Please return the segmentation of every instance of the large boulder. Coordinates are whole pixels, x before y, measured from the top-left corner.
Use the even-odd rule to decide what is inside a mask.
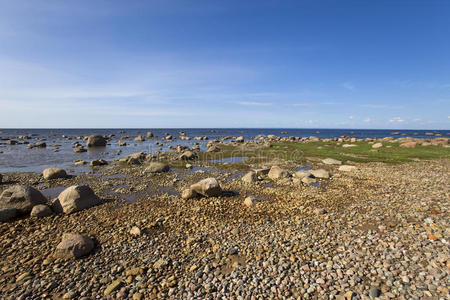
[[[53,214],[53,212],[50,208],[50,207],[44,204],[40,204],[33,207],[31,212],[30,215],[32,217],[36,217],[40,218],[41,217],[45,217],[49,216]]]
[[[161,162],[151,162],[147,167],[145,170],[146,172],[153,173],[157,173],[168,172],[170,169],[169,165]]]
[[[65,234],[61,242],[57,246],[54,255],[55,258],[69,259],[74,258],[78,258],[86,255],[90,253],[94,248],[94,244],[93,240],[86,236],[78,234]]]
[[[53,204],[56,211],[61,211],[67,214],[75,212],[92,207],[99,204],[100,200],[89,186],[85,185],[83,186],[75,185],[66,189],[58,196],[57,200]]]
[[[66,178],[67,176],[67,174],[65,170],[57,168],[48,168],[44,170],[42,174],[44,178],[44,179],[51,180],[51,179]]]
[[[331,175],[330,174],[329,172],[323,169],[318,169],[316,170],[311,170],[311,174],[316,178],[329,179]]]
[[[0,222],[6,222],[11,220],[15,218],[17,214],[17,210],[14,208],[2,208],[4,209],[0,209]]]
[[[268,174],[268,177],[273,180],[275,180],[289,177],[289,173],[285,170],[283,169],[278,166],[272,166]]]
[[[258,178],[256,173],[252,171],[250,171],[241,178],[241,180],[245,183],[249,184],[254,183],[258,181]]]
[[[41,192],[30,186],[22,185],[16,185],[4,190],[0,197],[0,209],[7,208],[12,208],[16,209],[18,214],[26,214],[30,212],[35,205],[42,204],[46,204],[47,200]]]
[[[102,147],[106,146],[107,141],[106,140],[103,136],[98,134],[95,134],[90,136],[89,135],[86,146],[89,147]]]
[[[215,178],[207,178],[203,180],[202,180],[197,183],[190,186],[190,189],[194,191],[198,194],[208,197],[217,197],[222,195],[222,190],[219,184]]]

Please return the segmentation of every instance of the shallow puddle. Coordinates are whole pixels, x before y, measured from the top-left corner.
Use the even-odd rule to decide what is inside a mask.
[[[68,187],[61,186],[57,186],[55,187],[49,188],[41,190],[40,191],[44,196],[50,200],[51,200],[59,196],[60,193]]]
[[[246,157],[227,157],[229,158],[225,158],[214,160],[209,160],[209,162],[218,163],[237,163],[246,161],[249,159]]]

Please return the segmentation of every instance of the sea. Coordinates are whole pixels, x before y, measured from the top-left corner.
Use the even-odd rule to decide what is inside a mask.
[[[113,160],[137,152],[154,153],[158,151],[173,151],[166,147],[171,146],[182,145],[191,146],[198,142],[204,150],[208,141],[198,141],[194,140],[186,141],[178,139],[180,132],[184,132],[187,137],[207,136],[209,140],[229,136],[233,137],[242,136],[247,140],[251,140],[260,135],[266,136],[271,134],[279,136],[284,136],[330,138],[345,136],[360,138],[378,138],[390,136],[399,137],[433,138],[429,133],[439,133],[448,138],[449,132],[445,130],[379,130],[357,129],[333,129],[251,128],[235,128],[231,129],[223,128],[176,128],[166,129],[162,128],[130,129],[116,129],[0,129],[0,173],[15,172],[39,172],[48,167],[59,167],[73,173],[86,172],[88,167],[74,167],[74,161],[79,160],[91,161],[97,159]],[[114,135],[110,143],[105,148],[90,149],[84,153],[73,153],[73,143],[77,141],[85,146],[85,141],[76,138],[80,136],[88,136],[93,134],[100,134],[105,136]],[[29,149],[27,144],[10,145],[6,143],[9,138],[21,142],[25,141],[32,143],[42,141],[47,144],[47,148],[35,148]],[[143,142],[134,142],[134,137],[141,135],[145,136],[150,131],[157,137]],[[119,147],[117,141],[124,136],[129,136],[126,147]],[[172,135],[176,140],[172,142],[162,141],[166,135]],[[19,140],[18,136],[31,136],[30,140]],[[161,142],[163,146],[158,145],[154,142]],[[121,154],[117,155],[120,148]]]

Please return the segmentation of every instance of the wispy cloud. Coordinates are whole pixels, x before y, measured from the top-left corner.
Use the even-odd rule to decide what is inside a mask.
[[[346,83],[342,83],[341,86],[346,89],[349,90],[353,91],[354,89],[355,91],[355,85],[353,83],[349,82],[344,82]]]
[[[372,118],[368,117],[364,119],[363,122],[368,123],[372,122],[371,121],[371,119]]]
[[[240,102],[236,102],[237,104],[245,106],[264,106],[262,107],[272,106],[273,104],[274,103],[260,102],[243,101],[238,101]]]
[[[390,118],[389,123],[402,123],[406,121],[400,117],[395,117],[391,119]]]

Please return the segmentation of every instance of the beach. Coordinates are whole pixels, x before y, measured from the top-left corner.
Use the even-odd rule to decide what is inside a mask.
[[[328,299],[367,299],[446,298],[449,294],[446,279],[449,275],[449,188],[450,154],[447,137],[414,138],[395,135],[383,138],[338,137],[334,138],[266,136],[249,140],[234,136],[206,140],[203,151],[196,146],[175,146],[184,135],[173,137],[175,145],[172,151],[157,153],[139,153],[118,157],[115,161],[77,163],[82,168],[89,166],[90,171],[55,175],[55,179],[45,179],[41,173],[25,172],[4,172],[0,192],[18,185],[33,187],[43,193],[51,212],[47,216],[20,214],[1,224],[1,294],[3,298],[32,299],[43,298],[84,299],[104,298],[161,299],[257,299],[261,298]],[[97,197],[94,203],[80,208],[66,207],[62,194],[69,187],[87,185]],[[77,248],[83,240],[68,248],[64,248],[69,233],[88,239],[87,245]],[[78,143],[91,152],[87,137]],[[119,142],[111,138],[107,143]]]

